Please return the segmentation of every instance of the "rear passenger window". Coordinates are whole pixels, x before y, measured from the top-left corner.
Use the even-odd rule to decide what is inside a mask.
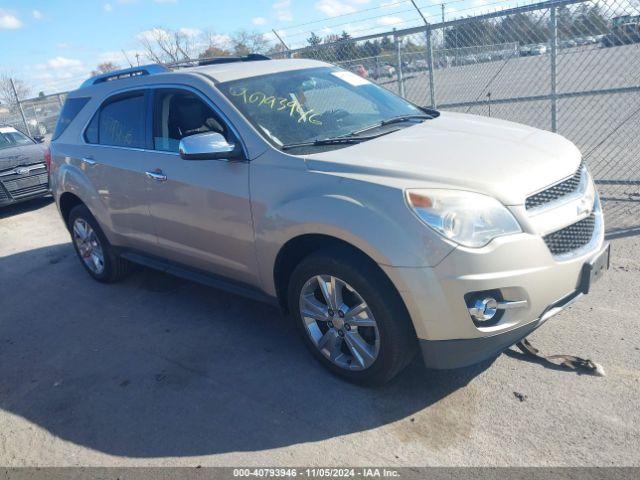
[[[116,98],[103,105],[93,118],[85,131],[85,139],[88,143],[112,146],[135,148],[145,148],[145,101],[144,92],[134,94]]]
[[[52,139],[53,140],[57,139],[66,129],[82,109],[88,102],[91,98],[84,97],[82,98],[68,98],[65,102],[60,114]]]

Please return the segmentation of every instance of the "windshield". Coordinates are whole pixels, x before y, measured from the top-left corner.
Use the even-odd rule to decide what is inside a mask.
[[[32,145],[34,142],[25,135],[18,131],[13,129],[0,129],[0,150],[2,149],[26,145]]]
[[[283,72],[222,83],[217,86],[258,130],[276,146],[281,146],[344,136],[353,132],[398,116],[425,114],[422,110],[405,100],[353,73],[338,68],[323,67]]]

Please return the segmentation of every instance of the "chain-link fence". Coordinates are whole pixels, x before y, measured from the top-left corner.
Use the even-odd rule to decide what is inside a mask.
[[[10,125],[32,136],[46,136],[52,134],[55,128],[60,111],[66,97],[65,93],[37,97],[31,99],[15,101],[7,105],[4,109],[0,109],[0,125]]]
[[[597,181],[605,207],[609,233],[640,226],[640,0],[553,0],[493,13],[414,28],[320,44],[281,53],[283,57],[314,58],[342,66],[370,79],[418,104],[450,110],[502,118],[557,132],[572,140],[581,150]],[[23,130],[28,127],[32,134],[47,134],[53,131],[65,94],[60,94],[21,101],[24,122],[18,109],[0,116],[0,124],[11,124]]]
[[[342,66],[370,79],[420,105],[501,118],[557,132],[572,140],[581,150],[597,181],[607,214],[608,230],[612,232],[640,226],[640,0],[559,0],[545,2],[483,15],[382,34],[347,39],[286,52],[283,56],[319,59]]]

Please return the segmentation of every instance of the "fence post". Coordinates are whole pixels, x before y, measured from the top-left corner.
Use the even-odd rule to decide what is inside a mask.
[[[402,66],[402,43],[400,37],[394,33],[394,39],[396,47],[396,55],[397,71],[396,71],[398,87],[398,92],[401,97],[405,98],[405,92],[403,75]]]
[[[431,26],[427,24],[426,31],[427,60],[429,72],[430,96],[431,108],[437,108],[436,99],[434,68],[433,48],[432,41],[432,33]]]
[[[551,91],[551,128],[552,132],[557,132],[557,115],[558,111],[557,90],[557,60],[558,38],[557,6],[550,7],[551,35],[550,73]]]
[[[9,78],[10,82],[18,108],[21,115],[24,126],[25,126],[26,132],[30,137],[32,135],[31,134],[28,123],[25,116],[20,99],[19,99],[15,84],[12,78]]]

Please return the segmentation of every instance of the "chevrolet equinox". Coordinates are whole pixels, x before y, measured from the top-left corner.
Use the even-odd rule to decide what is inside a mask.
[[[605,242],[602,211],[594,183],[577,147],[559,135],[506,121],[419,107],[351,72],[319,61],[298,59],[274,60],[255,55],[214,60],[176,70],[153,64],[92,77],[67,97],[49,153],[51,188],[82,265],[99,282],[116,282],[129,272],[132,264],[140,264],[279,305],[294,318],[310,351],[330,370],[356,383],[382,383],[394,377],[420,350],[428,368],[457,368],[491,358],[523,338],[588,291],[609,264],[609,247]]]

